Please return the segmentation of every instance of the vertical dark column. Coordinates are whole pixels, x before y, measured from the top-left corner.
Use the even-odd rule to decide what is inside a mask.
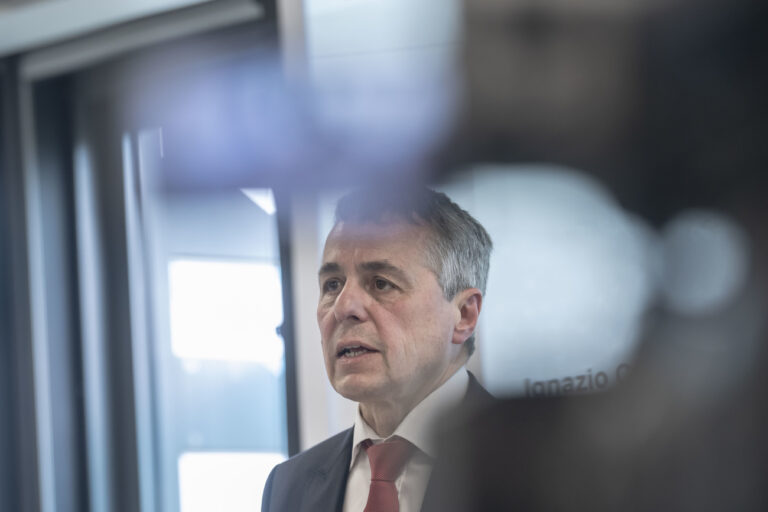
[[[55,486],[54,490],[57,510],[78,512],[88,510],[84,423],[82,364],[76,246],[73,179],[73,146],[69,79],[65,77],[43,81],[33,86],[33,95],[36,156],[39,177],[38,190],[41,207],[43,262],[45,286],[45,319],[47,330],[49,384],[50,388]]]
[[[135,512],[140,508],[134,379],[128,260],[122,138],[121,121],[111,88],[103,83],[101,88],[83,89],[82,94],[85,133],[92,158],[97,201],[97,214],[100,218],[98,238],[100,242],[104,280],[102,284],[104,320],[106,339],[104,346],[107,378],[107,396],[110,431],[109,438],[113,480],[110,485],[114,512]]]
[[[283,324],[280,329],[284,342],[285,352],[286,419],[288,443],[288,455],[296,455],[300,449],[297,385],[293,305],[291,255],[290,230],[291,222],[290,211],[290,196],[283,190],[274,190],[276,204],[278,237],[283,297]]]
[[[8,492],[0,494],[0,500],[5,499],[10,509],[22,512],[36,512],[40,510],[34,381],[32,355],[31,316],[27,258],[26,203],[24,196],[24,178],[22,162],[21,115],[19,106],[21,101],[18,74],[18,58],[9,58],[2,62],[0,70],[0,82],[2,89],[0,100],[0,174],[3,178],[0,187],[1,237],[5,245],[3,250],[4,260],[1,269],[3,279],[0,283],[0,314],[4,321],[0,323],[0,343],[7,358],[0,358],[1,375],[5,376],[3,384],[8,386],[2,399],[7,401],[7,413],[0,420],[5,426],[5,433],[0,441],[0,450],[4,451],[0,466],[4,472],[9,472],[8,478],[2,478]]]
[[[11,266],[13,261],[12,248],[14,231],[12,225],[13,210],[19,203],[12,201],[12,175],[19,166],[18,151],[18,141],[15,135],[16,129],[14,104],[12,97],[14,91],[12,61],[2,61],[0,65],[0,411],[5,411],[0,417],[0,510],[21,510],[17,493],[19,473],[14,448],[14,423],[17,416],[14,397],[13,360],[14,346],[12,300],[13,302],[12,283],[13,272]]]

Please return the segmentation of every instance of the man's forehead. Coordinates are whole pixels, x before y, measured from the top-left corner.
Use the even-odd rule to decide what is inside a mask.
[[[408,254],[416,254],[421,261],[429,234],[425,226],[404,222],[372,223],[360,223],[338,222],[331,231],[326,241],[323,253],[323,262],[327,263],[348,257],[360,257],[366,259],[394,261],[402,260]]]
[[[378,242],[393,242],[402,241],[411,243],[426,239],[428,232],[427,227],[403,220],[391,220],[393,221],[370,223],[338,222],[330,232],[326,241],[326,248],[329,243],[334,242],[369,243],[374,244]]]

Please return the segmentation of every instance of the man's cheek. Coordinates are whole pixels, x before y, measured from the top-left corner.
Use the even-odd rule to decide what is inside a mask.
[[[332,334],[332,323],[326,318],[318,318],[318,324],[321,335],[323,339],[324,344],[329,341]]]

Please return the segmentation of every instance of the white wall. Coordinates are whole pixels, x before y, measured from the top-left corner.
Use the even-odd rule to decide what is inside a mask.
[[[401,91],[414,92],[411,86],[439,81],[441,90],[449,91],[451,87],[446,81],[453,71],[455,52],[458,47],[460,21],[458,0],[306,0],[304,22],[309,78],[316,91],[321,93],[326,116],[351,126],[360,123],[380,136],[374,142],[379,142],[390,133],[397,137],[407,130],[429,136],[433,121],[441,122],[442,103],[439,94],[429,94],[434,102],[418,97],[420,109],[415,116],[411,102],[398,102]],[[320,204],[316,197],[302,197],[294,204],[294,278],[300,430],[302,448],[307,448],[352,425],[356,404],[341,397],[332,390],[326,377],[315,316],[317,297],[316,274],[324,239],[331,226],[334,199],[325,197]],[[382,109],[381,97],[393,101]],[[349,142],[363,148],[364,139]]]
[[[324,367],[320,335],[316,321],[316,310],[318,297],[317,274],[323,242],[321,233],[317,199],[311,192],[294,198],[292,206],[293,229],[291,241],[293,253],[293,284],[298,398],[301,449],[305,449],[352,425],[354,411],[354,403],[341,397],[331,387]]]

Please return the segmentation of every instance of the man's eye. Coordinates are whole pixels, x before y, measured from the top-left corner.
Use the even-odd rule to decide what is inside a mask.
[[[378,278],[374,280],[374,285],[377,290],[387,290],[392,288],[393,286],[389,281],[382,279]]]
[[[340,280],[336,279],[329,279],[323,283],[322,289],[323,293],[331,293],[335,292],[339,290],[341,286]]]

